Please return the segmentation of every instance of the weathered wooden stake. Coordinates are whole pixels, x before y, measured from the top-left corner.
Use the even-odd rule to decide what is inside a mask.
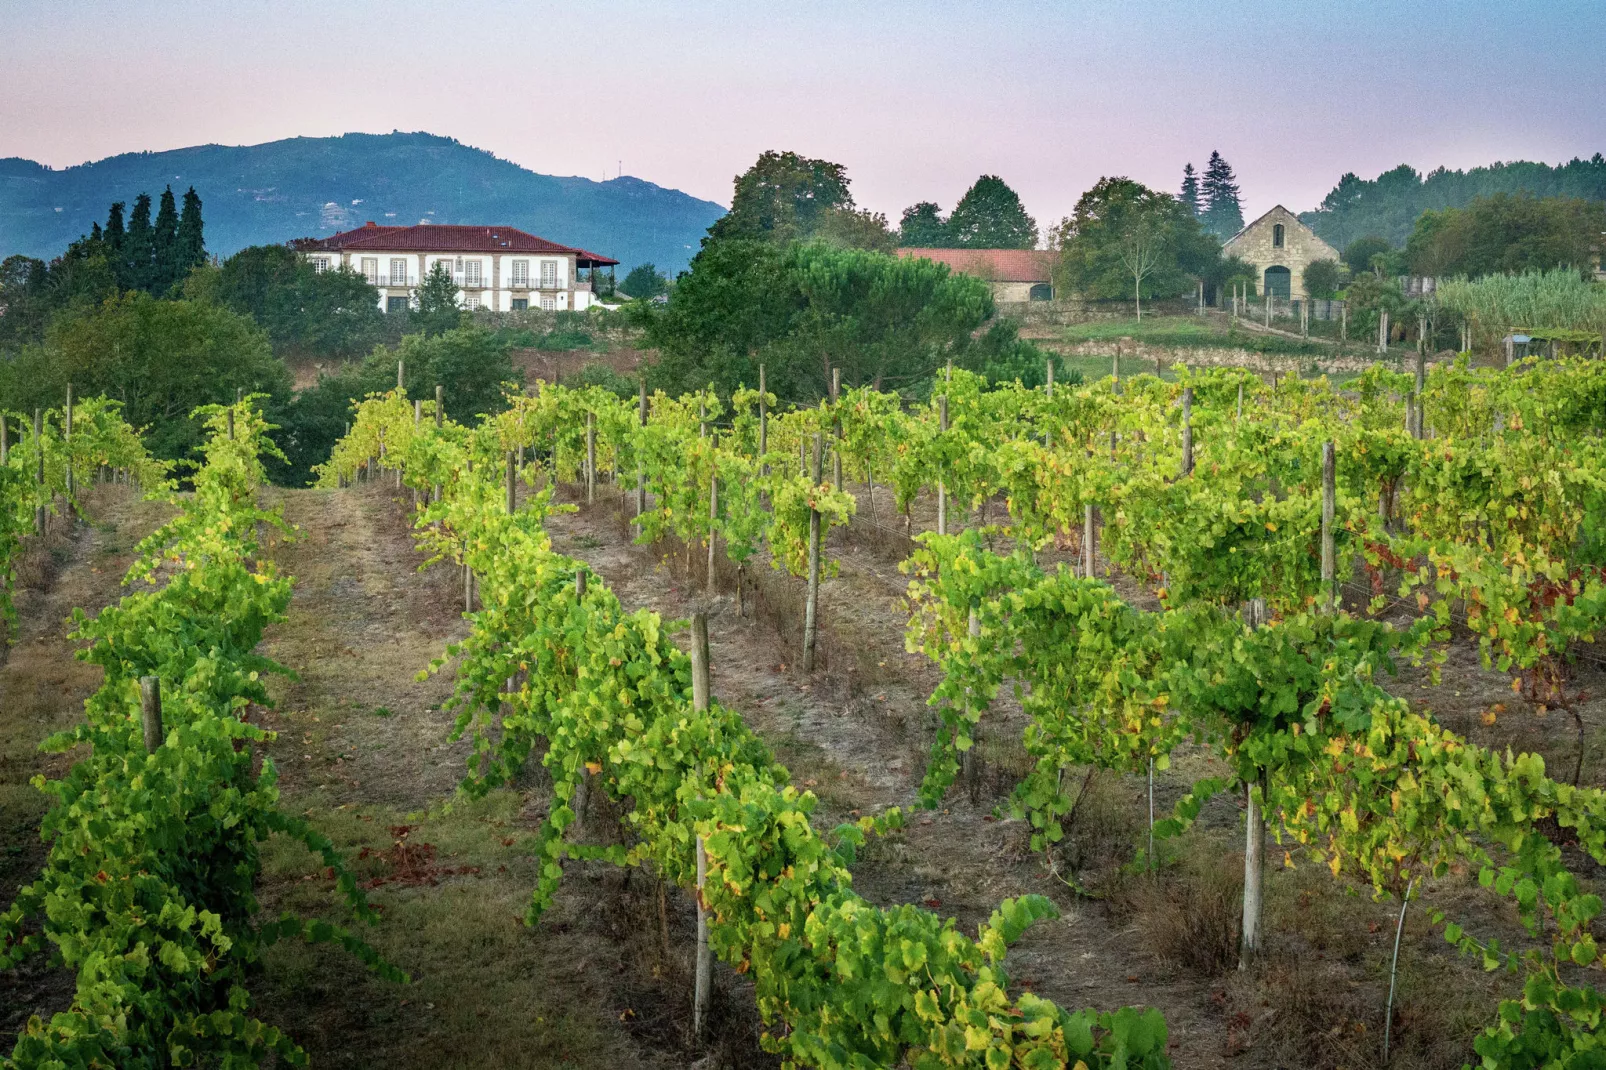
[[[833,476],[835,489],[840,492],[843,488],[842,446],[844,434],[841,418],[839,414],[834,418],[836,442],[833,452]],[[831,402],[834,408],[840,399],[840,368],[832,367]]]
[[[1262,890],[1263,886],[1264,824],[1261,813],[1261,803],[1256,794],[1257,784],[1249,783],[1246,787],[1246,841],[1240,957],[1239,969],[1244,971],[1261,947]]]
[[[8,465],[10,452],[8,418],[0,412],[0,467]]]
[[[140,677],[141,709],[141,722],[144,745],[148,754],[154,754],[164,740],[160,678],[149,675]]]
[[[588,505],[594,503],[596,487],[596,449],[595,412],[587,412],[586,441],[586,492]]]
[[[707,546],[707,566],[706,589],[708,595],[711,599],[717,594],[716,563],[719,480],[717,470],[711,478],[710,489],[710,529]]]
[[[946,498],[945,481],[939,478],[937,482],[937,534],[942,535],[947,535]],[[944,395],[938,399],[939,409],[939,427],[941,432],[945,433],[949,430],[948,409],[948,398]]]
[[[465,613],[471,613],[473,609],[474,575],[471,567],[465,557],[463,569]]]
[[[1336,560],[1334,522],[1336,509],[1336,463],[1334,442],[1326,441],[1322,448],[1321,562],[1321,577],[1324,607],[1327,612],[1332,612],[1335,606]]]
[[[759,368],[759,431],[758,448],[759,458],[763,458],[767,452],[767,402],[766,369],[762,363]],[[761,465],[761,476],[767,476],[768,472],[767,465]]]
[[[709,914],[704,896],[707,873],[707,858],[703,839],[700,834],[696,840],[696,869],[698,914],[694,988],[694,1036],[701,1038],[706,1021],[711,993],[711,954],[708,939]],[[707,612],[693,613],[691,624],[691,651],[694,712],[708,712],[711,700],[711,678]]]
[[[642,460],[638,457],[637,470],[636,513],[635,532],[638,539],[643,531],[641,518],[646,511],[646,484],[645,469]],[[644,378],[639,386],[638,403],[638,413],[639,425],[644,428],[648,422],[648,396]]]
[[[1416,360],[1414,390],[1417,401],[1416,409],[1415,436],[1419,440],[1425,438],[1424,409],[1422,402],[1425,392],[1426,358],[1425,351],[1419,349]]]
[[[1389,334],[1389,316],[1386,310],[1380,311],[1378,345],[1378,352],[1381,356],[1387,354]]]
[[[1191,415],[1193,396],[1192,386],[1182,389],[1182,475],[1187,476],[1192,474],[1194,468],[1193,443],[1191,424]]]
[[[1084,507],[1082,550],[1082,566],[1084,578],[1092,578],[1096,565],[1096,510],[1093,504],[1085,502]]]
[[[506,456],[506,510],[510,515],[517,511],[516,492],[517,469],[515,453],[509,450]]]
[[[35,529],[37,534],[43,534],[46,526],[47,508],[43,501],[42,492],[46,484],[45,475],[45,453],[42,436],[43,428],[43,416],[42,409],[36,407],[34,417],[34,445],[37,456],[36,483],[41,490],[41,503],[36,510],[35,519]]]
[[[71,506],[71,500],[75,492],[75,479],[72,462],[71,444],[74,406],[72,384],[68,383],[66,387],[66,392],[64,422],[64,439],[66,459],[65,486],[69,509]]]
[[[1235,424],[1241,424],[1244,394],[1244,384],[1241,379],[1238,384],[1237,395],[1237,403],[1235,415]]]
[[[821,517],[818,509],[811,509],[809,521],[807,571],[807,583],[804,630],[803,673],[808,674],[812,673],[815,663],[816,633],[820,572]],[[822,436],[817,433],[813,437],[813,479],[817,486],[822,478],[823,445]]]
[[[443,428],[444,418],[444,386],[438,383],[435,388],[435,400],[434,421],[437,429]],[[432,487],[432,500],[436,503],[440,503],[442,496],[442,486],[439,482]]]

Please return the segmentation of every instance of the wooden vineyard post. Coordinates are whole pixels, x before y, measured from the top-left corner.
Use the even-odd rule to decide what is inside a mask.
[[[1182,475],[1187,476],[1192,474],[1194,468],[1193,443],[1191,424],[1191,416],[1193,396],[1192,387],[1184,387],[1182,394]]]
[[[766,372],[765,365],[761,364],[759,368],[759,416],[758,453],[761,460],[767,452],[767,405]],[[761,465],[760,473],[763,477],[768,475],[767,465]]]
[[[1340,339],[1341,343],[1347,342],[1347,301],[1341,305],[1341,318]]]
[[[813,672],[815,663],[816,633],[820,572],[820,547],[821,517],[818,508],[811,508],[809,522],[807,560],[807,584],[804,627],[803,673],[808,674]],[[813,438],[813,481],[817,488],[822,478],[822,436],[817,432]]]
[[[588,411],[586,429],[586,485],[587,505],[594,504],[595,500],[596,480],[596,450],[595,413]]]
[[[508,450],[506,456],[505,480],[506,486],[506,510],[511,515],[517,511],[516,494],[516,485],[517,473],[516,460],[514,451]]]
[[[1309,299],[1301,301],[1301,313],[1300,317],[1301,327],[1301,335],[1305,338],[1309,338]]]
[[[1045,361],[1045,399],[1052,402],[1054,390],[1054,364],[1053,357],[1049,356]],[[1042,436],[1044,448],[1049,447],[1051,440],[1051,433],[1045,429]]]
[[[1269,329],[1271,324],[1274,296],[1268,291],[1263,296],[1264,326]]]
[[[438,430],[443,427],[444,417],[443,397],[444,391],[442,384],[437,384],[435,388],[435,406],[434,417],[435,425]],[[440,483],[435,483],[432,489],[432,498],[435,503],[440,503],[442,496],[442,487]]]
[[[636,512],[635,531],[637,539],[642,535],[642,517],[646,509],[646,478],[643,460],[638,454],[637,465]],[[639,386],[638,405],[638,417],[640,427],[645,428],[648,422],[648,398],[644,378]]]
[[[35,514],[35,533],[43,535],[46,525],[47,509],[44,503],[43,491],[46,483],[44,449],[42,434],[43,430],[43,410],[36,407],[34,415],[33,436],[37,456],[36,473],[36,484],[39,488],[40,502]]]
[[[464,599],[465,614],[473,612],[474,574],[465,554],[463,565]]]
[[[159,677],[147,675],[140,678],[141,708],[141,724],[144,744],[147,754],[154,754],[163,742],[161,690]]]
[[[1504,368],[1510,368],[1514,361],[1514,351],[1515,345],[1513,336],[1509,334],[1503,339],[1504,357]]]
[[[571,808],[574,814],[573,827],[577,835],[584,831],[589,785],[589,771],[582,760],[578,770],[578,778],[571,801]],[[581,566],[575,573],[575,596],[577,604],[583,603],[586,595],[587,583],[585,566]]]
[[[942,535],[947,535],[946,511],[946,494],[945,481],[939,478],[937,485],[937,534]],[[938,398],[939,410],[939,428],[941,433],[945,433],[949,430],[948,407],[948,396],[944,395]]]
[[[1112,374],[1114,393],[1120,393],[1120,378],[1121,346],[1119,342],[1115,346],[1114,353],[1112,359]]]
[[[717,469],[711,477],[710,488],[710,508],[709,513],[710,527],[707,546],[707,566],[706,589],[709,598],[715,597],[717,593],[716,570],[716,558],[719,480]]]
[[[398,358],[397,365],[397,376],[396,389],[399,394],[405,391],[404,360]]]
[[[1082,556],[1083,578],[1093,578],[1096,560],[1096,509],[1092,503],[1084,503]]]
[[[72,386],[69,382],[66,387],[64,422],[64,453],[66,458],[65,469],[65,488],[69,509],[76,489],[71,453],[71,445],[74,407]]]
[[[1235,416],[1235,425],[1241,424],[1243,407],[1244,391],[1244,384],[1241,379],[1238,384],[1237,393],[1237,402]]]
[[[1264,824],[1261,813],[1261,802],[1256,793],[1257,788],[1263,788],[1264,776],[1260,784],[1246,783],[1246,843],[1240,957],[1239,969],[1244,971],[1261,948],[1261,929],[1264,847]]]
[[[839,491],[843,490],[842,449],[844,431],[839,411],[834,416],[834,431],[836,440],[832,451],[833,465],[833,480],[835,489]],[[830,400],[834,410],[840,401],[840,368],[834,366],[831,371],[831,381]]]
[[[416,439],[417,434],[422,422],[422,399],[414,399],[414,434]],[[420,506],[420,492],[416,486],[413,489],[413,505],[415,510]]]
[[[1415,410],[1415,419],[1413,433],[1418,440],[1425,438],[1425,431],[1423,399],[1425,390],[1426,360],[1426,353],[1419,349],[1416,359],[1414,384]]]
[[[977,721],[972,735],[971,746],[962,752],[960,775],[973,797],[977,789],[976,746],[979,742],[980,722]],[[967,625],[967,636],[972,639],[979,639],[981,633],[979,615],[973,606],[969,611]],[[971,689],[967,686],[965,693],[967,712],[969,712]]]
[[[1386,355],[1388,347],[1389,327],[1389,316],[1386,310],[1380,311],[1378,345],[1378,355]]]
[[[227,438],[231,441],[235,440],[235,413],[233,408],[229,408],[226,413],[227,421]]]
[[[708,939],[708,912],[704,894],[707,872],[706,851],[702,835],[696,837],[696,858],[697,936],[695,963],[693,1032],[695,1038],[700,1039],[707,1019],[711,990],[711,954]],[[706,713],[710,705],[711,680],[707,612],[693,613],[691,624],[691,651],[694,712]]]
[[[1335,447],[1333,441],[1326,441],[1322,448],[1321,562],[1322,599],[1325,611],[1331,613],[1335,608],[1336,560],[1334,523],[1336,508],[1336,470]]]
[[[4,413],[0,413],[0,467],[9,466],[10,450],[8,420]]]

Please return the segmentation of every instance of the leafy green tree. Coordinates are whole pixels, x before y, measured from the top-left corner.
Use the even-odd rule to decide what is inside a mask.
[[[1178,199],[1197,219],[1201,212],[1199,179],[1190,161],[1184,167],[1182,184]]]
[[[947,221],[942,217],[940,207],[934,202],[922,201],[905,209],[902,213],[899,230],[899,244],[906,247],[923,248],[945,248],[951,245]]]
[[[1218,151],[1213,151],[1202,179],[1201,188],[1204,206],[1200,219],[1206,229],[1224,241],[1243,229],[1244,223],[1240,200],[1240,191],[1232,168]]]
[[[1474,200],[1465,207],[1425,212],[1417,221],[1404,253],[1411,274],[1476,277],[1493,274],[1548,270],[1560,266],[1588,269],[1606,229],[1606,203],[1566,198],[1540,198],[1502,193]]]
[[[201,200],[192,185],[185,193],[176,236],[175,271],[176,279],[181,279],[192,269],[206,262],[206,253]]]
[[[42,336],[52,308],[47,290],[48,268],[44,261],[18,254],[0,261],[0,308],[4,308],[4,314],[0,316],[0,352],[25,342],[36,340]]]
[[[722,392],[757,383],[758,364],[766,364],[770,388],[791,401],[818,398],[829,389],[831,369],[841,368],[844,385],[876,384],[889,389],[913,389],[948,359],[968,351],[974,332],[992,318],[995,309],[986,283],[926,259],[906,259],[860,250],[845,250],[818,243],[781,248],[763,240],[709,242],[677,283],[666,306],[643,308],[638,315],[659,358],[644,370],[650,386],[678,392],[713,384]]]
[[[199,405],[234,401],[236,390],[270,393],[278,404],[288,399],[292,379],[284,364],[274,357],[266,334],[248,318],[218,306],[182,300],[158,300],[142,292],[126,292],[93,307],[70,307],[52,321],[43,343],[25,346],[14,360],[0,365],[0,397],[8,408],[21,411],[60,405],[69,381],[80,396],[103,394],[121,401],[130,424],[144,429],[147,445],[158,457],[185,459],[202,439],[202,426],[189,415]]]
[[[1056,273],[1060,288],[1098,299],[1161,298],[1178,296],[1192,287],[1194,278],[1204,278],[1219,258],[1219,245],[1178,200],[1123,177],[1105,177],[1079,199],[1074,215],[1062,224],[1057,240],[1062,253]]]
[[[177,238],[179,222],[176,201],[169,185],[161,196],[152,236],[152,262],[149,292],[156,296],[164,296],[168,291],[187,271],[187,267],[181,270],[177,258]]]
[[[463,323],[463,312],[457,301],[458,289],[444,263],[437,260],[420,283],[412,316],[414,324],[425,334],[439,334],[458,328]]]
[[[783,242],[813,237],[823,217],[830,209],[855,207],[843,165],[790,152],[765,151],[752,167],[735,179],[731,210],[709,229],[709,239],[760,238]]]
[[[1319,259],[1306,265],[1304,272],[1304,287],[1310,297],[1320,299],[1331,299],[1337,294],[1342,282],[1339,263],[1331,259]]]
[[[620,291],[628,297],[639,299],[652,297],[667,292],[667,279],[658,271],[653,263],[647,262],[633,267],[619,287]]]
[[[154,255],[154,234],[151,219],[151,199],[148,194],[142,193],[136,197],[125,237],[120,245],[121,254],[117,269],[117,279],[120,289],[149,291],[153,277],[152,270]]]
[[[857,249],[887,253],[895,252],[898,237],[890,230],[885,214],[839,207],[823,213],[814,235],[814,239],[838,248]]]
[[[1026,212],[1017,194],[997,175],[983,175],[970,188],[956,206],[949,218],[947,227],[953,247],[981,248],[1029,249],[1036,246],[1038,234],[1036,223]]]
[[[1373,270],[1372,260],[1376,255],[1391,253],[1391,246],[1386,239],[1372,234],[1353,240],[1344,250],[1342,258],[1353,274],[1358,275]]]
[[[299,254],[285,246],[252,246],[225,260],[210,291],[216,301],[233,310],[249,316],[267,332],[277,352],[282,355],[342,359],[364,354],[383,337],[385,325],[378,304],[378,291],[359,274],[346,270],[318,272]]]

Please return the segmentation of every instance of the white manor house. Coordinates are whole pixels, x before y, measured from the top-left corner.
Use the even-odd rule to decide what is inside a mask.
[[[383,311],[407,311],[422,281],[438,262],[445,265],[459,291],[459,302],[467,310],[513,311],[534,308],[549,310],[583,310],[598,302],[591,280],[596,268],[614,268],[619,261],[581,249],[563,246],[512,227],[427,224],[408,226],[380,226],[368,221],[364,227],[294,244],[318,270],[348,269],[362,275],[379,290],[379,304]]]

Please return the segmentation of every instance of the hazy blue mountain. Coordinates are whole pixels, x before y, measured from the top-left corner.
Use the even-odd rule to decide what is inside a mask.
[[[1404,163],[1370,181],[1346,173],[1318,208],[1298,216],[1320,236],[1339,250],[1358,237],[1378,236],[1402,247],[1423,211],[1466,206],[1472,199],[1501,193],[1606,200],[1606,159],[1599,152],[1587,160],[1579,158],[1558,165],[1521,161],[1494,164],[1463,171],[1440,168],[1423,175]]]
[[[282,242],[299,237],[325,237],[371,220],[381,224],[451,223],[511,225],[556,242],[584,248],[622,261],[621,273],[646,260],[671,274],[687,266],[708,226],[726,210],[720,205],[629,176],[604,181],[539,174],[448,138],[421,132],[383,135],[355,134],[326,138],[295,138],[251,146],[206,145],[167,151],[123,154],[57,171],[21,158],[0,159],[0,258],[18,252],[48,259],[105,217],[110,203],[148,191],[155,199],[169,183],[179,195],[192,184],[203,199],[207,250],[223,257],[247,245]]]

